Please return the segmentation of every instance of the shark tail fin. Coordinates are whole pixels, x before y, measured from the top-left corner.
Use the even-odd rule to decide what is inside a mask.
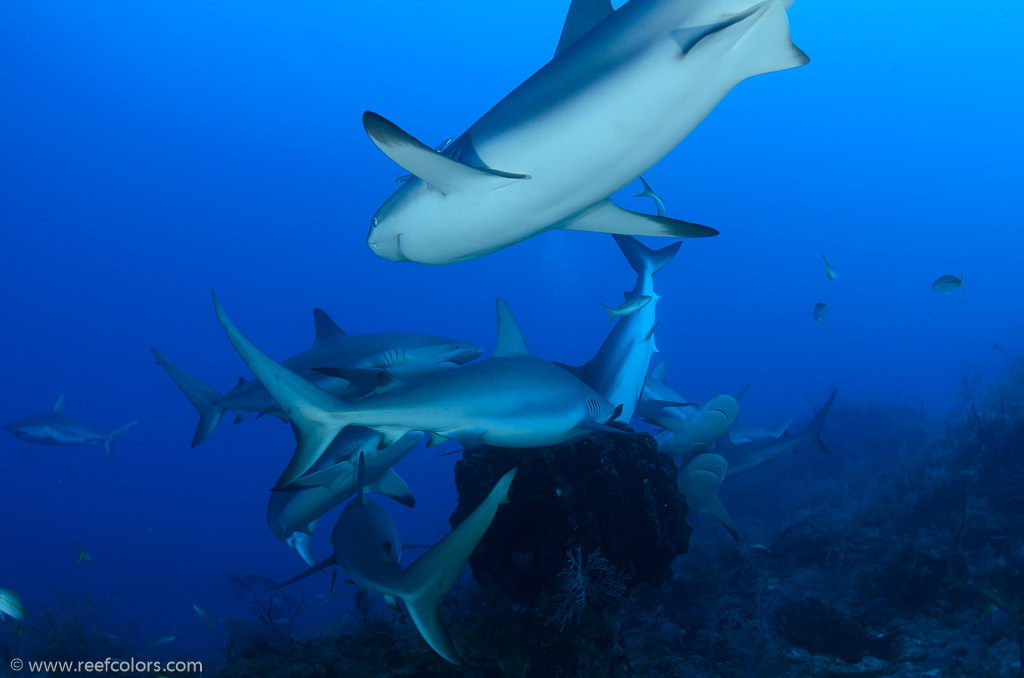
[[[158,364],[162,366],[178,387],[199,413],[199,421],[191,445],[193,449],[207,439],[219,423],[225,410],[216,403],[223,395],[213,388],[191,375],[171,361],[156,348],[150,348]]]
[[[296,432],[297,444],[296,449],[289,463],[278,480],[274,489],[282,489],[307,472],[324,453],[340,431],[351,423],[346,415],[347,404],[311,383],[275,361],[250,342],[235,326],[227,315],[215,293],[213,297],[216,314],[232,345],[249,368],[277,402],[291,421]]]
[[[423,638],[440,656],[456,665],[460,664],[459,655],[441,619],[441,604],[455,582],[464,565],[495,517],[498,506],[509,502],[509,488],[517,470],[513,469],[501,477],[481,504],[443,539],[411,565],[404,573],[398,594],[405,602],[411,618]]]
[[[821,439],[821,433],[825,420],[836,397],[838,389],[835,388],[828,399],[809,424],[803,435],[806,441],[818,448],[822,453],[829,454],[830,452]]]
[[[681,246],[681,242],[676,242],[666,247],[656,250],[648,248],[635,238],[627,235],[614,234],[613,237],[631,266],[638,275],[653,275],[659,271],[673,259]]]
[[[106,434],[103,439],[104,445],[109,457],[113,460],[113,453],[112,448],[113,442],[128,430],[139,422],[136,420],[115,429]]]

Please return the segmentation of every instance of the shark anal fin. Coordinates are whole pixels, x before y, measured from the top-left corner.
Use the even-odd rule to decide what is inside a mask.
[[[706,226],[678,220],[630,211],[617,206],[608,198],[596,203],[579,214],[559,223],[555,227],[567,230],[641,236],[690,238],[717,236],[719,231]]]

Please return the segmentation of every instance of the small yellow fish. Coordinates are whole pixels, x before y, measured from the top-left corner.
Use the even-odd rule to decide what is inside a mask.
[[[610,321],[614,319],[617,315],[628,315],[636,312],[642,309],[652,301],[653,296],[644,295],[627,300],[617,308],[613,309],[603,303],[599,304],[608,311],[610,315]]]

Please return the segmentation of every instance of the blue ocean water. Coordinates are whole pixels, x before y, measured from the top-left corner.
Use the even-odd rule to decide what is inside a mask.
[[[291,431],[271,418],[220,427],[202,447],[189,449],[196,414],[148,352],[155,345],[191,373],[225,391],[247,372],[216,323],[208,292],[214,288],[240,328],[269,354],[283,359],[312,341],[311,308],[321,306],[348,332],[405,331],[449,336],[494,346],[494,297],[508,299],[535,354],[577,364],[591,357],[610,326],[598,303],[616,301],[635,277],[608,236],[553,231],[475,261],[439,267],[383,262],[364,245],[370,218],[404,172],[376,149],[360,127],[363,110],[378,111],[430,145],[457,135],[552,56],[568,3],[398,2],[391,3],[153,2],[69,3],[13,0],[0,4],[0,312],[2,318],[0,417],[4,422],[47,408],[64,392],[68,413],[107,430],[138,418],[108,461],[100,448],[46,448],[2,437],[0,581],[34,610],[57,609],[61,600],[85,591],[126,645],[140,647],[164,635],[177,636],[175,651],[200,656],[216,644],[191,608],[198,603],[215,618],[247,612],[224,581],[231,574],[287,578],[302,565],[265,527],[267,493],[293,449]],[[1003,1],[967,12],[951,3],[817,3],[801,0],[789,11],[794,40],[812,59],[805,68],[757,77],[739,85],[677,149],[645,175],[676,217],[715,226],[721,236],[690,242],[659,276],[658,343],[673,386],[696,401],[751,384],[742,406],[751,423],[807,417],[836,385],[846,401],[900,403],[941,419],[955,404],[964,362],[995,373],[1024,348],[1018,263],[1023,250],[1020,157],[1024,153],[1017,35],[1024,7]],[[450,479],[456,458],[419,450],[398,465],[418,497],[415,511],[387,506],[404,536],[430,544],[446,533],[456,494]],[[963,270],[963,294],[938,295],[928,287],[937,276]],[[314,633],[338,615],[323,607],[298,619],[298,633]],[[631,209],[650,209],[636,182],[615,199]],[[815,302],[828,302],[827,332],[810,315]],[[819,252],[841,273],[838,281],[827,281]],[[76,565],[77,541],[90,550],[92,562]]]

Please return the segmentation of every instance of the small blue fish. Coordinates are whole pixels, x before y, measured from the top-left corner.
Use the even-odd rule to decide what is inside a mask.
[[[197,604],[193,604],[193,608],[196,613],[206,624],[208,629],[212,629],[215,625],[215,624],[204,610]]]
[[[952,275],[944,275],[939,277],[932,283],[931,288],[935,291],[942,293],[949,294],[958,290],[962,293],[962,282],[963,274],[961,268],[960,277]]]
[[[826,277],[830,280],[836,280],[839,276],[838,272],[833,268],[830,265],[823,253],[819,253],[824,261],[826,268]]]
[[[21,620],[24,616],[24,607],[18,595],[12,591],[5,589],[0,589],[0,621],[4,620],[8,616],[16,620]]]
[[[815,304],[813,311],[813,316],[815,320],[821,324],[823,328],[827,331],[827,328],[824,321],[824,316],[828,309],[828,305],[820,302]]]
[[[149,643],[149,647],[152,648],[159,646],[168,644],[176,640],[176,636],[166,635],[153,642]]]

